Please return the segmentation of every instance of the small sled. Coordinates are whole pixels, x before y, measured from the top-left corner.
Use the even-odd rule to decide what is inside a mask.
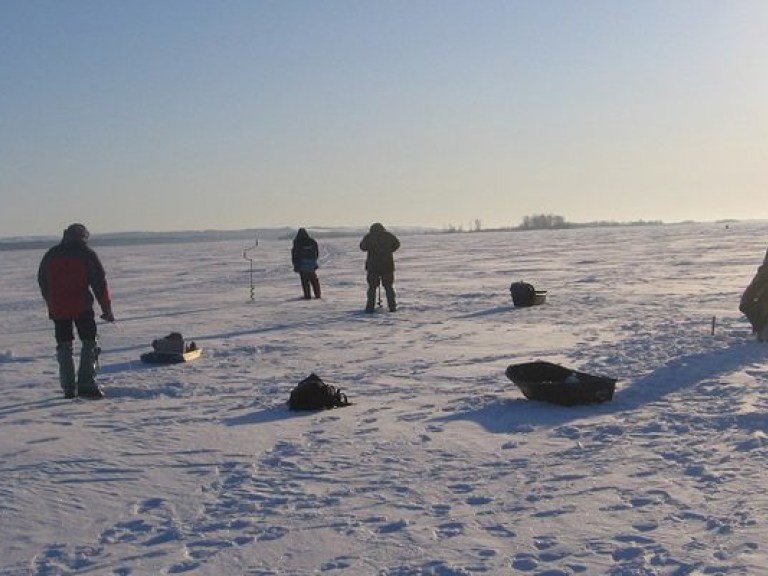
[[[197,346],[195,342],[185,343],[183,336],[177,332],[172,332],[168,336],[151,341],[153,351],[141,355],[141,360],[146,363],[173,364],[187,362],[197,358],[202,354],[202,349]]]
[[[584,373],[545,361],[537,361],[509,366],[506,371],[506,375],[521,391],[527,399],[547,402],[563,406],[570,406],[583,404],[600,403],[612,400],[615,389],[616,379]]]
[[[183,353],[169,353],[153,351],[142,354],[140,358],[143,362],[153,364],[174,364],[188,362],[196,359],[202,355],[202,349],[196,347]]]

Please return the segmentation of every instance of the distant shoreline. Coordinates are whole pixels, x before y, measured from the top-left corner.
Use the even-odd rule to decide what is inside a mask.
[[[292,239],[298,229],[289,227],[274,228],[235,230],[215,230],[160,232],[133,232],[93,234],[92,243],[95,247],[164,244],[179,244],[197,242],[214,242],[238,240],[251,241]],[[527,227],[523,226],[469,230],[451,227],[445,229],[391,226],[391,230],[399,234],[454,234],[500,232],[520,232],[538,230],[559,230],[606,227],[605,228],[674,225],[660,221],[600,222],[575,223],[567,222],[560,226],[548,227]],[[60,237],[46,237],[10,238],[0,239],[0,251],[29,250],[47,249],[60,241]],[[367,232],[367,227],[343,227],[335,228],[306,226],[307,230],[316,238],[335,238],[359,236]],[[729,219],[712,223],[726,225],[743,221]],[[701,222],[687,221],[675,224],[696,224]]]

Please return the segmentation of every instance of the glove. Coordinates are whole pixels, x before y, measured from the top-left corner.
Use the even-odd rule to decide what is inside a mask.
[[[113,323],[115,320],[115,318],[110,307],[109,309],[104,310],[100,317],[103,320],[109,323]]]

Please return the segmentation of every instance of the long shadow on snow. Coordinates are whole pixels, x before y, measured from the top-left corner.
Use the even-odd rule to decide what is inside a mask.
[[[6,356],[2,356],[0,359],[0,365],[4,364],[23,363],[31,363],[43,357],[36,358],[32,357]],[[49,357],[49,355],[45,357]]]
[[[300,322],[267,326],[194,336],[189,339],[205,344],[209,341],[275,332],[288,331],[296,328],[319,325],[326,326],[332,323],[346,322],[350,316],[364,318],[370,318],[378,315],[368,314],[361,310],[355,309],[341,314],[334,318],[322,318],[312,322],[304,320]],[[135,368],[138,365],[142,365],[139,357],[135,362],[126,362],[109,365],[102,364],[102,373],[113,373]],[[148,351],[146,342],[141,344],[110,348],[104,351],[102,355],[121,353],[141,350]],[[185,311],[174,314],[161,314],[143,317],[133,317],[122,321],[130,321],[156,317],[189,314],[211,310],[225,309],[225,307]],[[30,358],[24,361],[32,361],[47,358],[51,355]],[[380,317],[390,317],[389,313]]]
[[[43,400],[22,402],[14,404],[9,404],[0,406],[0,421],[9,415],[15,415],[39,409],[47,409],[52,408],[58,405],[66,405],[72,402],[70,400],[66,400],[57,394],[57,396]]]
[[[402,316],[397,313],[392,313],[380,311],[374,314],[366,313],[362,310],[358,309],[352,309],[354,310],[342,311],[331,317],[318,316],[313,320],[304,319],[292,323],[278,324],[263,327],[243,329],[197,336],[193,339],[200,342],[204,345],[206,340],[216,340],[274,332],[289,331],[298,328],[304,329],[319,326],[326,328],[332,325],[349,321],[349,317],[366,318],[395,319]]]
[[[475,422],[489,432],[494,433],[520,433],[527,432],[534,428],[559,426],[577,419],[593,417],[597,413],[607,413],[611,412],[607,404],[563,407],[545,403],[532,401],[521,398],[512,400],[504,399],[488,404],[480,408],[457,413],[452,415],[435,418],[435,422],[468,421]]]
[[[632,410],[639,406],[663,399],[668,395],[691,387],[705,380],[712,381],[721,376],[757,363],[765,363],[768,358],[766,346],[753,341],[746,341],[724,349],[685,356],[678,358],[649,374],[621,388],[620,402],[616,403],[618,410]]]
[[[680,357],[651,373],[625,386],[619,380],[613,402],[566,407],[524,399],[501,399],[478,408],[459,412],[452,415],[437,418],[433,421],[472,421],[482,426],[488,431],[494,433],[525,432],[535,427],[553,427],[577,420],[636,410],[640,407],[663,399],[670,394],[690,388],[703,381],[713,381],[722,376],[755,364],[763,363],[768,372],[768,358],[766,346],[750,341],[721,350]],[[757,414],[742,415],[737,418],[734,414],[727,416],[730,422],[736,421],[741,427],[749,430],[762,429],[768,417]],[[511,389],[520,394],[516,387],[510,382]]]
[[[171,309],[159,311],[149,314],[124,317],[117,318],[117,324],[124,323],[147,320],[149,319],[179,317],[177,316],[192,315],[207,312],[211,312],[230,309],[226,306],[218,306],[214,307],[201,308],[185,310],[175,310]]]
[[[113,374],[126,371],[147,370],[154,368],[156,369],[167,365],[157,364],[147,364],[141,361],[139,357],[134,361],[121,362],[107,365],[102,364],[99,370],[99,374]]]
[[[159,398],[170,398],[189,399],[189,393],[185,389],[184,384],[176,382],[167,382],[147,387],[134,387],[122,385],[108,385],[104,386],[104,392],[108,399],[153,400]]]
[[[327,413],[327,410],[302,411],[290,411],[286,405],[273,407],[231,418],[223,419],[222,422],[228,426],[253,425],[266,423],[294,418],[303,418],[323,413]]]
[[[143,315],[119,317],[116,321],[118,328],[120,324],[151,319],[169,317],[174,317],[188,315],[192,315],[205,312],[209,312],[230,309],[226,306],[218,306],[216,307],[202,308],[176,311],[172,310],[165,310],[150,314]],[[26,334],[42,332],[52,332],[52,323],[48,325],[14,332],[16,334]]]
[[[510,304],[508,305],[498,306],[461,315],[455,317],[458,319],[469,319],[487,316],[500,313],[514,312],[518,309],[514,305]]]

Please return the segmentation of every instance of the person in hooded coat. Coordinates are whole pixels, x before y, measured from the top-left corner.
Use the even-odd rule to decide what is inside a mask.
[[[308,232],[304,228],[300,228],[294,238],[292,250],[292,260],[294,271],[299,274],[304,299],[311,299],[311,292],[314,292],[315,298],[321,298],[321,290],[318,277],[316,271],[318,267],[319,250],[317,242],[309,236]]]
[[[384,286],[389,310],[393,312],[397,309],[394,285],[394,275],[395,267],[393,253],[399,249],[400,241],[395,235],[385,229],[381,223],[375,223],[370,226],[369,231],[360,242],[360,249],[367,252],[365,268],[367,272],[367,280],[368,286],[365,312],[370,313],[374,312],[377,288],[380,284]]]
[[[95,381],[98,360],[97,329],[93,307],[94,299],[101,306],[103,320],[114,322],[110,293],[104,269],[96,253],[88,246],[89,232],[83,224],[72,224],[64,232],[61,242],[47,251],[41,260],[38,271],[38,282],[41,294],[46,303],[49,317],[53,320],[59,369],[59,379],[65,398],[72,398],[78,395],[95,398],[103,398],[103,393]],[[76,328],[81,344],[78,372],[75,373],[73,354],[74,328]]]
[[[752,280],[742,295],[740,302],[739,309],[746,316],[750,323],[754,333],[759,341],[768,341],[768,250],[763,261]]]

